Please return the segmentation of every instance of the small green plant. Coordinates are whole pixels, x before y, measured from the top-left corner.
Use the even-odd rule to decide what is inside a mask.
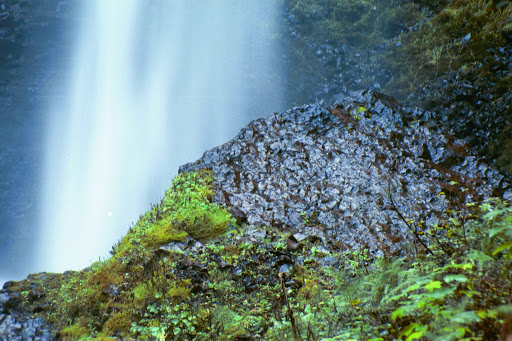
[[[490,199],[480,206],[481,210],[485,213],[483,218],[487,225],[489,225],[488,236],[492,242],[494,249],[492,252],[492,256],[501,255],[509,261],[512,257],[512,206],[510,206],[497,199]]]

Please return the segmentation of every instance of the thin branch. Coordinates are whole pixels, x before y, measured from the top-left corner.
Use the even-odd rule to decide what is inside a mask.
[[[278,275],[279,280],[281,284],[287,306],[287,316],[290,320],[292,327],[293,332],[295,340],[302,340],[300,333],[300,332],[297,328],[296,322],[288,299],[287,294],[284,277],[284,273],[280,272]]]
[[[394,209],[397,213],[400,218],[407,226],[416,238],[429,253],[434,256],[434,254],[423,241],[412,227],[403,216],[396,205],[395,204],[392,197],[391,190],[391,184],[392,183],[388,182],[388,191],[390,200],[392,205]]]

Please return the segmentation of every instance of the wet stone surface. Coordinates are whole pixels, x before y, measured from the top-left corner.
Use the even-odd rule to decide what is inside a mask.
[[[447,209],[461,209],[465,202],[496,196],[511,197],[511,191],[501,174],[469,154],[464,140],[457,140],[448,134],[447,129],[435,127],[431,113],[416,109],[412,110],[401,107],[393,98],[371,91],[360,91],[329,108],[317,104],[299,107],[252,122],[230,142],[206,152],[199,161],[180,167],[180,173],[207,167],[216,173],[216,202],[229,206],[239,222],[246,222],[251,225],[266,225],[289,230],[295,233],[314,234],[331,248],[344,249],[368,248],[373,254],[400,254],[402,244],[414,238],[400,216],[416,222],[425,221],[427,227],[437,222],[440,215]]]
[[[0,341],[35,340],[33,341],[46,340],[53,340],[50,334],[49,327],[45,321],[40,317],[29,317],[28,314],[20,314],[16,313],[4,314],[0,314]]]

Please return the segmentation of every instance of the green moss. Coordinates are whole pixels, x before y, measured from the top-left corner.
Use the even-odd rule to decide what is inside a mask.
[[[70,326],[64,328],[60,331],[59,335],[62,339],[67,340],[82,340],[86,339],[89,334],[90,336],[91,330],[87,325],[87,320],[83,319],[80,319]]]
[[[191,281],[176,274],[176,263],[173,255],[164,256],[153,251],[161,245],[174,241],[184,242],[188,236],[204,241],[216,238],[226,232],[230,224],[235,226],[235,221],[224,208],[212,202],[214,193],[212,172],[205,170],[178,175],[160,203],[144,214],[121,241],[113,248],[111,259],[96,263],[81,272],[69,272],[63,275],[34,275],[17,286],[13,286],[12,290],[23,292],[27,305],[34,292],[34,282],[40,283],[37,303],[42,315],[59,330],[59,335],[65,339],[79,339],[87,337],[103,338],[123,336],[128,337],[135,335],[154,335],[156,329],[163,327],[141,323],[155,307],[163,308],[169,305],[179,304],[190,299]],[[182,335],[178,332],[178,327],[168,330],[168,334]],[[189,311],[187,319],[196,319],[195,314]],[[133,328],[134,323],[143,329]],[[166,321],[152,318],[152,321]],[[191,323],[190,330],[195,329]]]
[[[214,193],[213,188],[213,175],[211,171],[201,170],[202,171],[182,174],[178,175],[173,181],[171,188],[167,190],[164,197],[159,205],[155,205],[152,209],[143,215],[137,223],[114,249],[114,254],[126,252],[135,244],[139,244],[148,250],[173,241],[185,241],[188,235],[201,241],[206,241],[217,237],[226,232],[230,224],[234,225],[235,221],[227,210],[212,202]]]
[[[102,333],[107,336],[110,335],[114,335],[125,334],[125,335],[129,332],[132,322],[133,318],[128,310],[119,311],[112,314],[104,324],[102,329]]]

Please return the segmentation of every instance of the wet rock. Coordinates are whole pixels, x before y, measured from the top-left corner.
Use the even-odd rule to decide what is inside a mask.
[[[327,266],[331,266],[335,265],[337,259],[331,256],[327,256],[323,258],[322,257],[321,261],[320,261],[322,265]]]
[[[204,248],[204,244],[190,237],[187,237],[187,241],[185,242],[172,242],[160,246],[159,249],[160,250],[167,252],[176,252],[174,251],[182,252],[186,254],[190,253],[191,252],[196,252]]]
[[[9,300],[9,296],[5,293],[0,293],[0,313],[4,313],[4,304]]]
[[[292,235],[294,241],[299,242],[300,242],[306,239],[307,237],[308,236],[303,233],[296,233]]]
[[[470,41],[471,37],[471,33],[469,33],[466,35],[460,40],[461,44],[466,44]]]
[[[279,267],[278,272],[279,273],[284,273],[289,274],[292,268],[292,265],[290,264],[283,264]]]
[[[355,249],[366,247],[376,254],[400,254],[403,243],[412,240],[412,236],[400,215],[415,221],[423,220],[433,224],[447,207],[461,207],[465,201],[478,200],[491,196],[497,186],[503,189],[503,197],[511,196],[502,175],[469,153],[470,148],[464,142],[453,137],[442,127],[436,128],[431,113],[418,109],[411,110],[403,107],[391,97],[372,91],[360,91],[342,99],[333,107],[327,108],[317,104],[299,107],[252,122],[228,143],[206,152],[201,159],[180,168],[180,172],[210,167],[216,174],[216,202],[243,213],[250,225],[266,225],[292,231],[297,241],[307,235],[309,239]]]
[[[162,245],[158,248],[161,250],[170,252],[181,251],[185,250],[187,246],[186,243],[178,242],[170,242],[170,243],[163,245]]]
[[[292,240],[288,240],[287,243],[287,249],[291,251],[297,250],[301,250],[302,249],[304,245],[300,243],[294,242]]]
[[[42,341],[55,340],[52,336],[50,326],[40,317],[35,318],[30,316],[28,313],[20,311],[14,311],[9,314],[0,314],[0,341],[27,340]]]

